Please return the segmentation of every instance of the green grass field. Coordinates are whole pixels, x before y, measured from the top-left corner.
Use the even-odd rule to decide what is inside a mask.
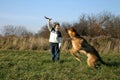
[[[49,52],[41,51],[0,51],[0,80],[120,80],[120,53],[112,54],[103,54],[101,55],[104,61],[108,62],[114,65],[109,67],[102,65],[101,68],[97,69],[92,69],[87,66],[86,61],[86,56],[82,55],[81,56],[82,63],[77,62],[69,53],[62,53],[61,55],[60,62],[53,63],[51,60],[51,56]]]

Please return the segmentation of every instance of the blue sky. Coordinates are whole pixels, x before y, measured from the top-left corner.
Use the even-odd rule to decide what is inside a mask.
[[[35,32],[37,32],[42,26],[47,24],[47,22],[44,18],[44,16],[48,16],[52,18],[53,18],[52,22],[57,21],[61,23],[64,22],[74,23],[74,22],[78,21],[79,17],[83,14],[89,14],[87,15],[93,14],[97,14],[104,11],[107,11],[111,13],[116,15],[120,15],[120,0],[0,0],[0,27],[2,27],[6,25],[23,26],[24,26],[29,30]]]

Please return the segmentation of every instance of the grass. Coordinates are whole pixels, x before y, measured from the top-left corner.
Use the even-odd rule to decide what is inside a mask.
[[[81,58],[83,62],[81,63],[78,62],[68,53],[61,54],[60,62],[55,62],[54,64],[51,60],[51,56],[49,52],[41,51],[0,51],[0,80],[120,80],[120,74],[119,76],[120,70],[120,55],[119,53],[113,54],[103,54],[101,55],[104,61],[105,60],[107,62],[114,64],[114,65],[110,67],[104,66],[102,65],[100,69],[92,69],[87,66],[86,62],[86,58],[85,56],[81,56]]]

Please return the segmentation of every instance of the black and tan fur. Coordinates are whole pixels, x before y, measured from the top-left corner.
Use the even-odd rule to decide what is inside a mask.
[[[82,53],[86,55],[87,57],[87,62],[88,66],[95,68],[96,68],[97,64],[96,66],[96,63],[99,62],[106,65],[106,64],[101,58],[98,53],[96,49],[92,46],[82,37],[78,34],[74,28],[70,28],[66,29],[66,30],[71,39],[72,45],[72,49],[70,51],[71,55],[74,56],[77,61],[81,62],[80,58],[79,57],[76,53]]]

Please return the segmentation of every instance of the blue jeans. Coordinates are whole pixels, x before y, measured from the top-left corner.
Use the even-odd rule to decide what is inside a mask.
[[[50,48],[52,57],[52,61],[55,62],[55,61],[59,61],[60,56],[59,43],[51,43],[50,41]]]

